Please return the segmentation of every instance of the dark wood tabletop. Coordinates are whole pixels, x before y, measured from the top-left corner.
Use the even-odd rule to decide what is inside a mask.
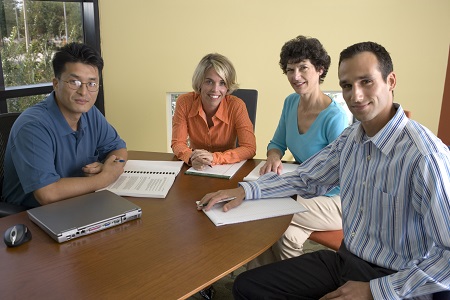
[[[28,226],[33,236],[31,241],[16,248],[9,248],[1,241],[0,246],[0,299],[9,299],[183,299],[192,295],[243,265],[267,249],[279,238],[289,225],[292,215],[217,227],[209,219],[202,211],[197,211],[195,202],[209,192],[236,187],[238,182],[258,164],[260,160],[248,160],[231,180],[189,175],[185,175],[185,164],[165,199],[126,197],[143,209],[142,218],[60,244],[56,242],[30,220],[25,212],[0,219],[0,233],[15,224],[22,223]],[[176,160],[173,154],[130,151],[129,159],[150,160]]]

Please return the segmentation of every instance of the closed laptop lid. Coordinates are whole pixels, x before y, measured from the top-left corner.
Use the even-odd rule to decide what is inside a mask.
[[[64,200],[50,204],[34,208],[27,211],[31,220],[48,230],[56,236],[66,231],[95,224],[127,213],[132,211],[141,210],[140,207],[134,204],[126,199],[106,190],[96,192]]]

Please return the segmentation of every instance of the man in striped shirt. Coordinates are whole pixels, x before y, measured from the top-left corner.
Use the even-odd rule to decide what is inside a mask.
[[[295,172],[279,175],[270,172],[254,182],[241,183],[239,188],[208,194],[201,201],[209,209],[220,199],[233,196],[237,198],[223,206],[226,211],[252,199],[289,196],[298,194],[306,198],[324,194],[340,184],[343,218],[344,239],[340,249],[336,252],[326,250],[318,251],[244,272],[237,277],[233,289],[234,299],[439,299],[436,297],[449,297],[450,281],[450,153],[447,147],[425,127],[407,118],[401,106],[393,102],[393,92],[396,85],[396,77],[390,55],[382,46],[372,42],[363,42],[351,46],[341,52],[338,72],[340,85],[349,108],[358,121],[343,132],[335,141],[299,166]]]

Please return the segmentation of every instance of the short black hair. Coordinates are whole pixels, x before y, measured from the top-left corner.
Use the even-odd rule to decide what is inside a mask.
[[[77,63],[77,62],[97,67],[99,74],[100,74],[103,68],[104,63],[102,58],[100,54],[95,49],[88,45],[81,43],[77,43],[73,42],[66,45],[58,49],[54,55],[52,62],[54,74],[56,78],[60,78],[61,74],[64,72],[66,63]]]
[[[290,40],[284,44],[281,50],[279,64],[284,74],[286,74],[287,64],[293,64],[301,62],[302,60],[309,59],[311,63],[315,68],[317,70],[323,69],[323,73],[319,76],[319,83],[323,82],[326,76],[331,63],[331,59],[327,52],[322,45],[319,40],[315,38],[307,37],[300,35],[295,38]]]
[[[373,53],[377,57],[379,69],[382,75],[383,79],[386,83],[388,75],[393,71],[393,63],[389,53],[384,47],[374,42],[369,41],[367,42],[361,42],[348,47],[341,52],[339,60],[339,67],[343,60],[351,58],[356,55],[363,52],[368,52]]]

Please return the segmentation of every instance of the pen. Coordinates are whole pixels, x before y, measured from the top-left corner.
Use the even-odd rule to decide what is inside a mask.
[[[117,159],[113,161],[116,162],[122,162],[122,163],[126,161],[122,159]]]
[[[237,198],[235,197],[227,197],[229,198],[225,198],[220,200],[216,202],[216,204],[219,203],[224,202],[231,201]],[[204,203],[206,204],[197,204],[198,207],[204,207],[208,205],[208,203]]]
[[[210,163],[205,164],[210,167],[211,168],[212,168],[212,164]],[[204,161],[207,159],[203,158]]]

